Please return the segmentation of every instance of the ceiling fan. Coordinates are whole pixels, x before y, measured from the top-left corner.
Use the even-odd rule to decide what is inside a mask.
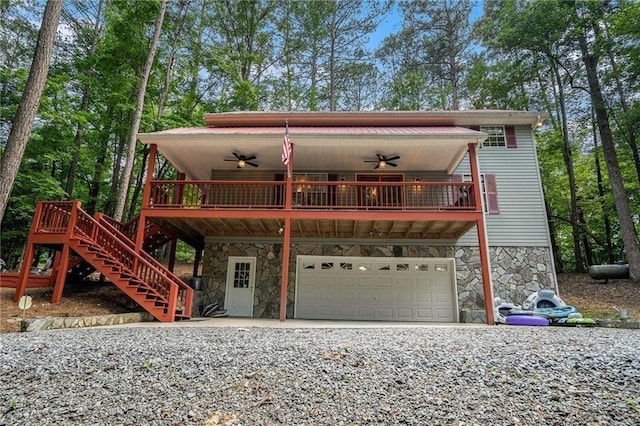
[[[250,161],[257,159],[257,156],[253,155],[250,156],[240,155],[234,152],[233,153],[231,153],[237,158],[233,159],[224,159],[224,161],[232,161],[237,163],[236,168],[244,168],[247,164],[253,167],[259,167],[259,165]]]
[[[397,167],[397,163],[392,162],[401,158],[397,155],[392,157],[388,157],[381,154],[376,154],[377,158],[377,160],[364,160],[364,162],[368,162],[377,163],[374,169],[382,168],[383,169],[389,166],[393,167]]]

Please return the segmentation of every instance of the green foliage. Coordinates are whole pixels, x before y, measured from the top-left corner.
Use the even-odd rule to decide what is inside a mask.
[[[470,24],[472,2],[408,1],[392,2],[334,1],[254,1],[194,0],[170,2],[155,62],[148,85],[140,132],[148,132],[178,127],[203,126],[203,113],[243,110],[368,110],[372,109],[405,110],[484,108],[546,111],[550,118],[537,139],[543,184],[563,262],[573,268],[573,241],[570,220],[568,177],[562,159],[562,130],[558,102],[559,84],[566,92],[569,131],[580,207],[584,216],[584,233],[598,262],[606,258],[604,217],[611,219],[615,257],[623,256],[619,228],[602,155],[604,197],[600,196],[595,173],[595,156],[585,75],[575,35],[590,28],[588,35],[598,56],[622,173],[633,214],[640,211],[640,184],[629,128],[640,140],[640,24],[640,3],[631,0],[570,2],[558,1],[486,0],[482,19]],[[111,213],[122,161],[122,142],[128,139],[141,70],[144,65],[160,0],[110,0],[99,13],[99,0],[67,0],[63,19],[68,38],[59,38],[40,110],[1,229],[0,246],[2,257],[19,258],[37,199],[80,199],[88,210]],[[37,32],[34,16],[42,11],[42,2],[31,0],[0,1],[0,144],[2,148],[26,81]],[[377,47],[367,40],[393,6],[400,21]],[[144,172],[144,147],[138,146],[130,197],[132,215],[140,204],[133,194]],[[193,261],[193,250],[181,244],[178,249],[178,261]]]

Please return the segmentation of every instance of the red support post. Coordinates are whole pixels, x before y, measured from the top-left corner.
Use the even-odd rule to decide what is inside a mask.
[[[280,321],[284,322],[286,318],[287,308],[288,285],[289,269],[289,263],[291,243],[291,220],[290,215],[293,204],[292,177],[294,154],[294,144],[291,144],[291,152],[287,166],[287,170],[285,190],[285,214],[287,215],[284,219],[284,223],[282,259],[280,307]]]
[[[34,249],[35,245],[31,242],[35,235],[41,220],[42,214],[42,203],[37,203],[35,212],[27,242],[25,253],[23,260],[19,278],[13,300],[16,304],[25,293],[32,263],[34,254]]]
[[[65,283],[67,270],[69,266],[70,248],[69,244],[67,243],[63,245],[62,255],[61,253],[59,266],[57,271],[55,283],[52,296],[51,303],[59,303],[61,299]]]
[[[284,232],[282,256],[281,292],[280,303],[280,321],[284,322],[286,318],[288,289],[289,264],[291,241],[291,219],[287,216],[284,220]]]
[[[177,242],[177,238],[175,238],[170,241],[171,247],[170,245],[170,249],[168,267],[169,271],[173,273],[175,265],[176,258]]]
[[[480,187],[481,182],[478,162],[476,150],[476,144],[472,143],[468,145],[469,155],[469,160],[472,178],[474,194],[476,202],[476,210],[480,212],[476,221],[479,244],[479,251],[481,263],[481,269],[486,317],[487,325],[495,325],[493,302],[493,286],[491,276],[491,271],[488,240],[484,215],[482,208],[482,197]]]

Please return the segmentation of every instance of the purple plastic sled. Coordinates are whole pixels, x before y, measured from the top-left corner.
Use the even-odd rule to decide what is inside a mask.
[[[506,324],[509,325],[539,326],[548,326],[550,322],[546,318],[538,316],[532,315],[510,315],[506,317]]]

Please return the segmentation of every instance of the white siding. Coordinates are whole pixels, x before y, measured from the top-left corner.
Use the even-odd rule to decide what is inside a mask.
[[[495,147],[484,147],[478,151],[480,173],[495,174],[500,214],[486,214],[488,239],[491,246],[550,246],[537,159],[531,129],[527,127],[516,127],[517,148]],[[478,242],[476,229],[474,228],[459,240],[457,244],[477,246]],[[470,173],[468,156],[458,168],[455,173],[466,174]]]

